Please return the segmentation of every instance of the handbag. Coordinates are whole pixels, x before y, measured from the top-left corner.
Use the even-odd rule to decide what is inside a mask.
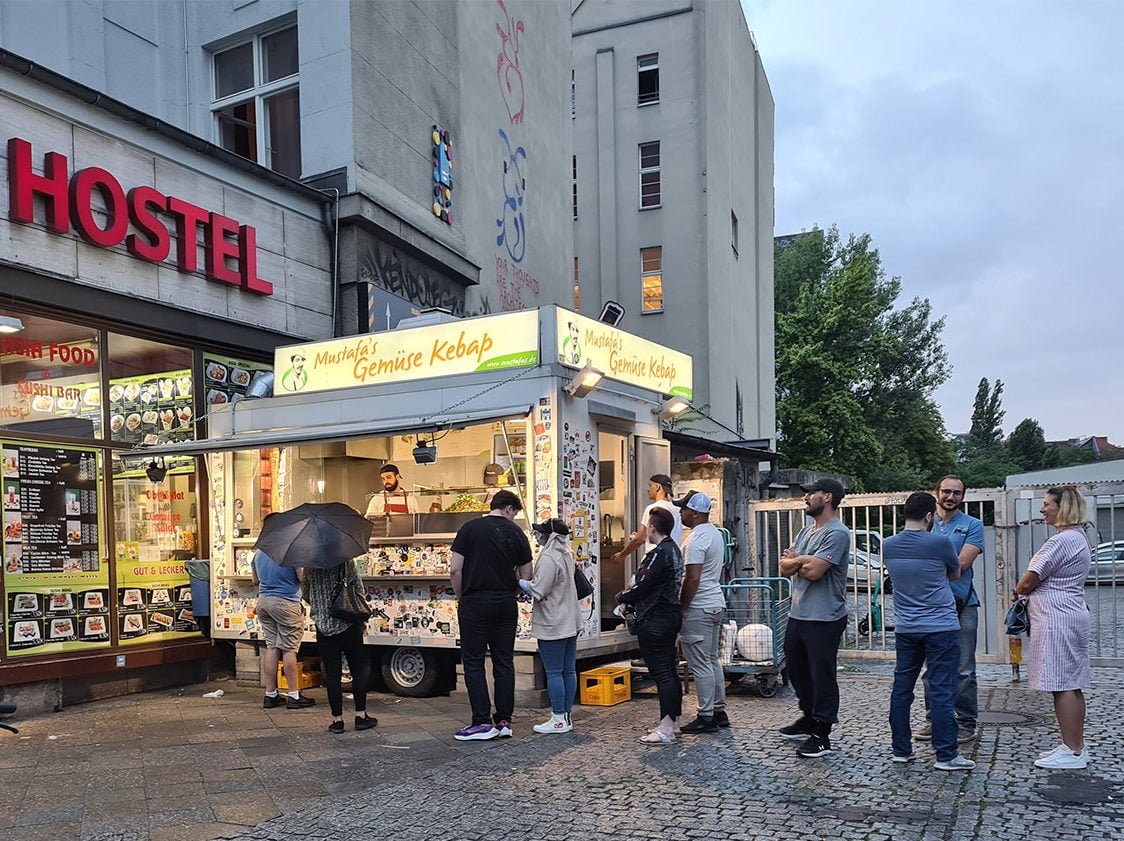
[[[365,623],[372,616],[372,611],[366,599],[366,594],[357,583],[348,580],[345,565],[340,565],[340,578],[335,588],[329,611],[332,616],[349,624]]]
[[[574,578],[576,591],[578,600],[580,601],[593,595],[593,589],[589,580],[575,563],[574,572]]]
[[[1007,636],[1031,635],[1030,620],[1028,606],[1028,600],[1020,597],[1008,610],[1005,620]]]

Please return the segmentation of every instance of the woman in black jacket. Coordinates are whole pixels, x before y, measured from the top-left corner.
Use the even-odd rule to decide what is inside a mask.
[[[680,549],[670,537],[675,522],[673,514],[664,508],[656,506],[649,514],[648,535],[657,545],[644,558],[636,573],[634,586],[616,595],[617,602],[635,611],[639,648],[658,691],[661,718],[658,727],[639,741],[646,744],[669,744],[677,739],[677,722],[681,712],[682,692],[677,673],[676,641],[682,619],[679,596],[684,570]]]

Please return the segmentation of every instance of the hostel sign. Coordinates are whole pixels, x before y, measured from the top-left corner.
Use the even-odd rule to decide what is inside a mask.
[[[429,326],[394,330],[279,348],[275,351],[274,370],[277,377],[276,394],[302,393],[486,371],[535,366],[539,362],[538,344],[539,324],[537,311],[523,311]]]

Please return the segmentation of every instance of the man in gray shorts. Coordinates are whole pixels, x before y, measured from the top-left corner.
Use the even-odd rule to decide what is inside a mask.
[[[261,659],[261,678],[266,690],[262,708],[270,709],[284,705],[289,709],[301,709],[315,705],[315,699],[300,696],[297,675],[297,653],[303,637],[305,621],[300,601],[300,586],[303,570],[280,566],[270,557],[259,550],[255,552],[253,563],[253,584],[258,587],[256,614],[261,626],[266,649]],[[278,694],[277,670],[280,659],[289,688],[287,699]]]

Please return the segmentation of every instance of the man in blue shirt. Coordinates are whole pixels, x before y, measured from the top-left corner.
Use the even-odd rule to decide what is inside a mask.
[[[960,641],[959,681],[955,709],[959,729],[958,741],[962,743],[975,740],[978,714],[978,694],[975,656],[977,640],[979,599],[973,586],[973,564],[984,548],[984,529],[981,521],[962,512],[967,487],[961,478],[950,474],[938,482],[936,491],[938,510],[932,531],[948,538],[959,557],[961,576],[951,584],[959,616]],[[923,677],[926,708],[930,707],[928,671]],[[916,734],[919,739],[928,739],[931,732],[927,725]]]
[[[950,582],[960,578],[960,561],[948,539],[932,531],[937,505],[932,494],[916,491],[904,503],[905,531],[884,540],[883,561],[892,579],[895,620],[896,663],[890,704],[893,756],[894,762],[907,762],[913,759],[910,716],[916,682],[923,665],[927,666],[932,704],[931,738],[936,754],[935,768],[947,771],[971,770],[975,763],[959,755],[954,707],[959,655],[959,623]]]
[[[262,708],[270,709],[284,705],[289,709],[303,709],[315,704],[315,699],[300,696],[297,679],[297,655],[304,633],[304,614],[301,604],[300,584],[303,570],[282,566],[258,549],[254,554],[252,583],[259,588],[255,611],[265,641],[265,650],[261,658],[261,678],[266,691]],[[287,699],[278,694],[278,663],[280,659],[289,688]]]

